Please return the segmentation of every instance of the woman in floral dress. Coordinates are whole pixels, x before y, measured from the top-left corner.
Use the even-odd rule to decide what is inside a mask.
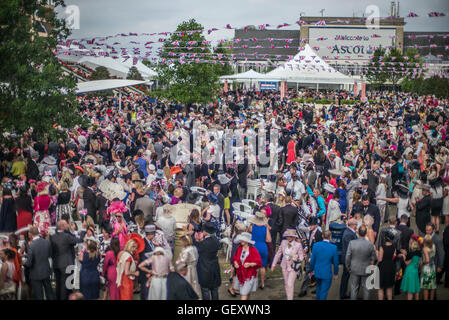
[[[423,266],[421,272],[421,287],[423,291],[423,296],[424,300],[429,300],[429,292],[430,294],[430,300],[434,299],[436,288],[436,273],[435,256],[436,250],[431,235],[425,235],[423,243],[423,253],[422,262]]]

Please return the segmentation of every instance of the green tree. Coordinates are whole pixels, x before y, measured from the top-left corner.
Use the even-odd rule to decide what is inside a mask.
[[[132,66],[129,70],[128,74],[127,75],[127,79],[132,80],[139,80],[143,81],[144,80],[142,76],[138,70],[135,66]]]
[[[110,74],[108,69],[106,67],[102,66],[98,66],[91,75],[90,79],[91,81],[96,80],[110,79]]]
[[[167,42],[163,46],[159,55],[160,61],[156,66],[155,70],[158,74],[157,80],[167,88],[162,94],[167,98],[172,99],[186,104],[191,103],[208,103],[214,98],[220,87],[218,82],[219,76],[217,64],[209,63],[202,63],[194,59],[207,59],[200,56],[203,53],[211,53],[210,45],[203,43],[206,40],[202,33],[194,32],[188,32],[194,30],[203,30],[203,26],[193,19],[180,24]],[[179,41],[179,48],[174,47],[172,42]],[[190,49],[183,49],[188,46]],[[196,57],[191,56],[196,53]]]
[[[387,75],[382,64],[381,57],[385,57],[386,49],[382,47],[378,47],[375,51],[365,74],[366,78],[370,84],[375,87],[379,87],[384,84],[387,78]]]
[[[37,135],[41,137],[47,135],[55,137],[61,133],[53,126],[57,124],[67,128],[83,122],[77,111],[77,106],[75,96],[75,81],[72,77],[65,75],[54,53],[58,42],[67,39],[69,32],[64,20],[57,18],[54,10],[45,6],[47,0],[9,0],[1,2],[0,11],[0,132],[10,131],[20,135],[32,127]],[[47,36],[39,36],[37,17],[44,20],[50,27]],[[65,6],[62,0],[54,1],[55,6]]]

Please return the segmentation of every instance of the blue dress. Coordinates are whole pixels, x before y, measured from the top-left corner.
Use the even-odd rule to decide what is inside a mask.
[[[347,209],[347,190],[345,189],[337,188],[336,191],[338,190],[340,194],[339,204],[340,206],[340,211],[343,213],[341,214],[345,214]]]
[[[267,265],[268,255],[268,248],[266,243],[266,239],[267,227],[265,226],[261,226],[253,225],[252,228],[252,240],[255,241],[254,247],[256,248],[259,253],[261,257],[262,263],[262,267],[264,267]]]
[[[81,263],[80,278],[80,292],[82,293],[86,300],[95,300],[99,298],[100,284],[100,274],[97,268],[100,261],[100,253],[95,259],[90,259],[88,253],[84,251],[83,260]]]

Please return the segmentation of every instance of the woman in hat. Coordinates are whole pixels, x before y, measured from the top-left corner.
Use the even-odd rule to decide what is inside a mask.
[[[117,279],[117,261],[118,255],[120,251],[120,243],[118,238],[112,238],[110,244],[109,249],[106,253],[103,265],[102,276],[106,279],[107,291],[107,295],[109,296],[109,300],[120,300],[120,293],[116,283]]]
[[[100,261],[100,255],[98,249],[98,241],[93,237],[86,237],[84,250],[79,253],[78,258],[81,263],[80,280],[80,290],[86,300],[96,300],[99,298],[100,282],[100,274],[98,270],[98,265]]]
[[[292,138],[291,138],[287,145],[287,155],[286,164],[289,165],[294,161],[295,161],[296,157],[295,148],[295,140]]]
[[[50,219],[49,208],[52,203],[51,199],[49,195],[47,183],[43,182],[39,182],[36,188],[38,195],[34,200],[34,220],[33,225],[37,227],[42,235],[44,236],[48,235],[48,230],[50,226]]]
[[[136,240],[131,238],[126,243],[122,251],[118,254],[117,261],[117,278],[116,283],[120,293],[120,300],[132,300],[134,291],[134,281],[135,277],[138,277],[139,273],[136,269],[136,263],[133,257],[136,253],[139,246]]]
[[[182,203],[182,200],[180,199],[183,195],[183,189],[179,187],[176,187],[173,193],[173,198],[172,196],[170,204],[173,205],[180,203]]]
[[[190,236],[192,239],[194,245],[196,245],[196,243],[195,234],[201,232],[201,221],[200,214],[198,209],[193,209],[187,219],[188,224],[186,228],[186,234]]]
[[[396,189],[394,193],[395,198],[375,198],[375,200],[383,200],[392,203],[397,204],[397,213],[396,215],[398,220],[404,214],[410,217],[411,212],[410,211],[410,201],[408,195],[408,187],[402,184],[396,184]]]
[[[410,239],[408,252],[405,256],[402,252],[399,256],[402,257],[406,267],[402,280],[401,285],[401,291],[406,292],[408,300],[419,300],[419,295],[421,288],[420,283],[419,272],[419,268],[422,254],[421,250],[420,239],[416,234],[413,234]]]
[[[183,248],[178,257],[176,264],[181,262],[187,264],[187,273],[185,277],[192,287],[198,296],[200,296],[201,290],[198,280],[197,269],[196,267],[198,262],[198,250],[193,244],[191,237],[187,235],[183,235],[180,239],[181,244]]]
[[[172,216],[173,208],[172,206],[167,204],[162,207],[162,214],[158,216],[156,222],[155,220],[155,225],[160,228],[163,232],[167,240],[172,248],[174,247],[174,243],[176,226],[176,219]]]
[[[251,234],[247,232],[243,232],[235,238],[234,242],[241,243],[232,259],[232,262],[236,271],[237,279],[234,279],[234,284],[232,288],[228,289],[228,291],[232,296],[236,296],[235,290],[239,290],[242,300],[248,300],[251,293],[256,291],[258,282],[257,271],[262,265],[262,261],[258,250],[254,247],[255,241],[251,240]]]
[[[122,202],[117,201],[112,203],[108,210],[110,214],[115,216],[115,221],[113,227],[113,231],[114,229],[112,236],[118,238],[120,242],[120,245],[121,251],[124,247],[127,234],[127,227],[125,222],[123,218],[123,211],[127,209],[122,207],[124,207],[124,206],[123,202]],[[122,205],[119,204],[121,203]]]
[[[298,270],[294,264],[299,263],[304,260],[304,252],[302,247],[301,242],[297,241],[299,238],[297,234],[295,229],[287,229],[284,233],[283,237],[285,238],[281,243],[271,265],[271,271],[275,271],[274,270],[282,255],[281,266],[284,280],[284,284],[287,298],[287,300],[293,300],[294,288],[294,284],[298,274]]]
[[[385,240],[377,252],[378,265],[379,269],[380,279],[380,288],[378,291],[378,300],[384,300],[385,294],[387,299],[388,300],[392,300],[393,287],[395,282],[395,277],[396,273],[395,269],[394,256],[397,254],[396,249],[393,243],[395,237],[392,231],[387,230],[385,234]]]
[[[262,263],[260,268],[260,272],[261,280],[260,288],[263,289],[265,280],[266,268],[268,261],[268,248],[267,244],[272,242],[270,233],[268,227],[268,220],[264,212],[258,211],[254,215],[249,217],[247,220],[250,224],[248,231],[252,236],[252,240],[254,240],[254,246],[257,250],[261,258]]]
[[[149,275],[151,275],[151,279],[148,297],[148,300],[166,300],[167,294],[166,290],[167,288],[167,277],[170,272],[174,272],[174,268],[171,259],[167,255],[165,250],[161,247],[156,247],[154,251],[145,254],[148,258],[139,264],[138,268],[145,272]],[[145,267],[148,266],[151,265],[151,270]]]

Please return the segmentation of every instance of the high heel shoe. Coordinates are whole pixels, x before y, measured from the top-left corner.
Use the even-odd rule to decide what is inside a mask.
[[[262,291],[264,289],[264,285],[260,285],[259,287]]]

